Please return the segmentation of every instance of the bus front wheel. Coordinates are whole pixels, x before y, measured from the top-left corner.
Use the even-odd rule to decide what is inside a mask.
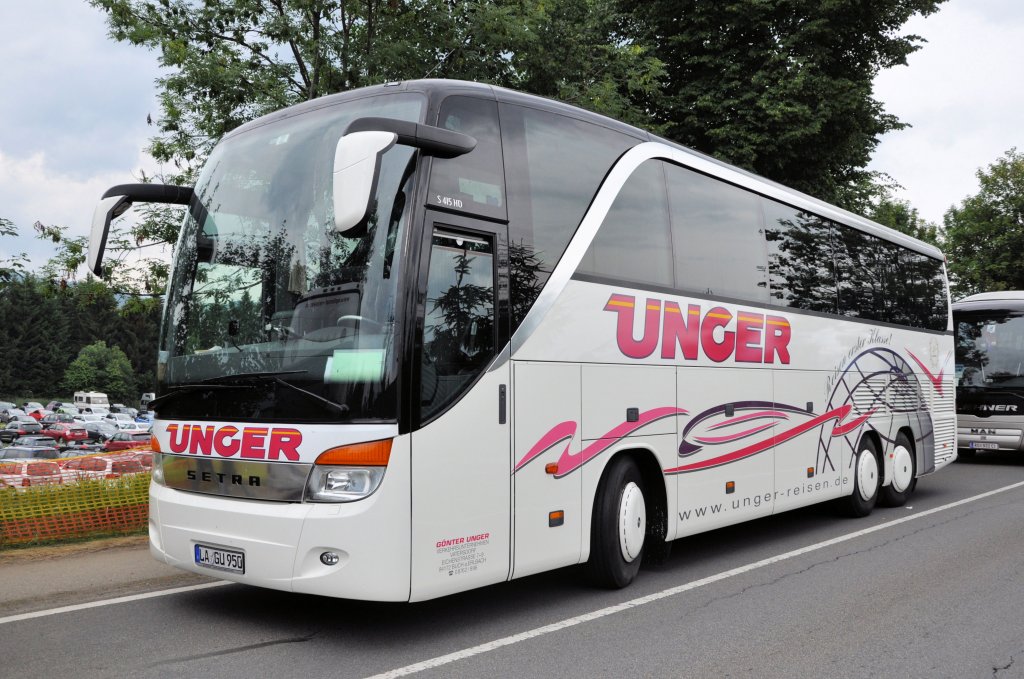
[[[596,584],[610,588],[623,588],[634,580],[641,565],[647,520],[642,476],[635,462],[626,456],[613,461],[606,472],[596,495],[591,530],[591,549],[587,569],[590,579]]]
[[[868,436],[863,436],[860,441],[853,466],[853,475],[854,487],[851,495],[843,498],[842,507],[845,514],[854,517],[863,517],[869,515],[873,509],[878,499],[880,480],[878,451],[874,441]]]

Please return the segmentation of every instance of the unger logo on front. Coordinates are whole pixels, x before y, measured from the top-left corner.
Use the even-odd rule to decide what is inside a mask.
[[[300,461],[298,448],[302,441],[302,434],[298,429],[270,427],[245,427],[241,429],[231,425],[218,427],[210,425],[171,423],[167,428],[169,439],[169,449],[171,453],[211,456],[215,455],[226,458],[237,457],[243,459]]]

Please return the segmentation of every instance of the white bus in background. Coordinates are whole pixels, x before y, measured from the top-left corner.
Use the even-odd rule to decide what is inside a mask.
[[[1024,291],[1003,291],[977,294],[958,301],[953,306],[956,349],[955,375],[957,386],[958,446],[961,457],[972,457],[978,452],[1001,450],[1015,452],[1024,449]]]
[[[259,586],[357,599],[421,600],[584,562],[594,581],[619,588],[634,580],[641,563],[661,561],[677,538],[819,502],[836,500],[854,515],[905,502],[917,482],[955,459],[951,321],[943,257],[928,245],[621,123],[555,102],[484,85],[437,80],[396,83],[318,99],[249,123],[228,134],[211,155],[195,188],[150,185],[113,187],[98,206],[89,265],[98,274],[108,221],[138,200],[188,205],[168,290],[159,357],[149,535],[154,556],[177,567]]]

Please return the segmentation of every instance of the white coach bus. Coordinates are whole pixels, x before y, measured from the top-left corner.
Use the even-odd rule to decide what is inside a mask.
[[[977,294],[958,301],[952,306],[955,332],[955,376],[957,384],[958,444],[960,456],[971,457],[978,452],[997,450],[1017,452],[1024,449],[1024,291],[1003,291]]]
[[[357,599],[413,602],[584,562],[596,582],[619,588],[633,580],[642,562],[662,561],[676,538],[832,499],[856,515],[905,502],[918,480],[955,459],[953,344],[944,261],[935,248],[622,123],[544,99],[473,83],[434,80],[389,84],[318,99],[260,118],[224,136],[193,188],[145,185],[114,186],[97,207],[89,264],[98,275],[109,221],[137,201],[187,204],[167,295],[158,367],[150,536],[153,555],[174,566],[257,586]]]

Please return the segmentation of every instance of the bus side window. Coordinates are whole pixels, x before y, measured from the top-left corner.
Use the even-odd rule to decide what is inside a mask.
[[[629,177],[616,198],[578,268],[578,272],[630,283],[651,284],[669,287],[674,286],[671,237],[662,163],[658,161],[646,161]]]
[[[709,295],[729,297],[762,303],[768,303],[767,257],[758,197],[750,192],[724,182],[676,165],[665,164],[666,171],[675,261],[676,286],[681,289]]]
[[[817,216],[768,199],[762,199],[766,222],[765,232],[768,250],[771,304],[834,314],[838,308],[838,297],[833,250],[833,226],[831,222]]]
[[[605,127],[556,113],[502,102],[499,106],[508,186],[512,331],[517,327],[531,307],[565,250],[608,171],[625,151],[644,140]]]
[[[470,153],[451,159],[433,158],[427,204],[435,207],[500,219],[506,219],[506,213],[502,150],[496,102],[473,97],[451,96],[442,102],[437,123],[439,127],[468,134],[477,140],[477,145]]]

